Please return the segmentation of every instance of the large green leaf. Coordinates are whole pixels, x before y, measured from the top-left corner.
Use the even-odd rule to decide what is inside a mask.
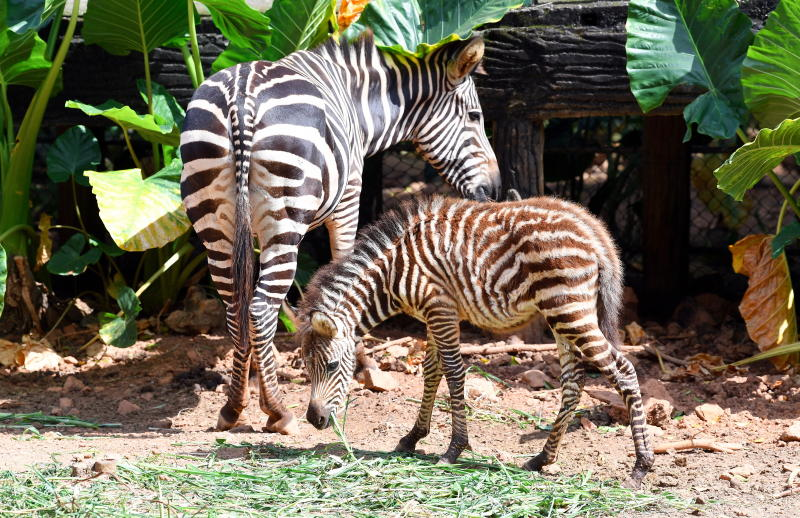
[[[141,304],[134,291],[126,285],[112,284],[109,291],[117,302],[122,312],[121,316],[108,313],[101,314],[99,319],[101,326],[99,332],[101,338],[106,344],[122,348],[131,346],[136,342],[137,334],[136,317],[141,310]]]
[[[65,107],[79,109],[88,115],[93,116],[101,115],[117,123],[125,131],[132,129],[136,131],[146,140],[172,146],[178,146],[180,142],[180,129],[173,124],[165,123],[159,124],[152,114],[139,115],[131,108],[115,101],[110,100],[98,106],[94,106],[76,101],[66,101]]]
[[[770,15],[764,28],[756,34],[753,44],[749,47],[742,69],[742,80],[745,102],[752,112],[763,126],[773,128],[785,119],[800,117],[800,82],[797,75],[800,70],[800,0],[782,0]]]
[[[775,129],[762,129],[754,141],[746,144],[735,151],[724,164],[717,169],[714,173],[718,181],[718,187],[731,196],[738,200],[742,200],[745,192],[752,187],[783,160],[788,155],[800,152],[800,119],[786,119]]]
[[[47,270],[52,274],[68,276],[74,276],[83,273],[89,265],[96,263],[100,258],[102,254],[99,248],[90,247],[84,254],[83,250],[86,244],[86,239],[84,235],[80,233],[76,233],[69,238],[53,255],[47,263]]]
[[[89,186],[88,180],[82,172],[94,168],[100,163],[101,157],[100,148],[96,137],[81,124],[70,128],[58,137],[50,147],[47,154],[47,173],[50,179],[56,183],[67,181],[70,177],[74,177],[76,182],[82,185]]]
[[[22,34],[28,31],[36,31],[48,22],[51,16],[60,8],[65,5],[65,0],[3,0],[7,3],[7,27],[18,34]]]
[[[151,82],[152,92],[153,112],[156,122],[163,127],[168,126],[176,126],[179,131],[182,126],[185,115],[185,111],[174,96],[170,93],[161,85],[155,82]],[[140,94],[144,102],[148,103],[148,97],[145,80],[137,79],[136,84]]]
[[[776,258],[784,252],[784,248],[799,238],[800,238],[800,222],[794,220],[793,222],[783,227],[777,235],[773,239],[771,244],[772,250],[772,257]]]
[[[200,0],[209,10],[215,25],[229,41],[229,46],[217,59],[211,67],[216,71],[238,63],[260,59],[269,46],[271,33],[270,20],[268,16],[252,8],[243,0]]]
[[[509,9],[523,5],[521,0],[373,0],[366,7],[357,22],[351,25],[345,33],[345,38],[352,39],[368,28],[372,29],[379,47],[405,55],[422,56],[447,42],[467,37],[476,26],[500,20]]]
[[[98,203],[101,218],[115,243],[122,249],[130,251],[141,251],[162,246],[177,238],[189,228],[190,224],[181,201],[179,181],[182,164],[178,159],[154,175],[143,180],[139,169],[133,169],[109,172],[87,172],[88,176]]]
[[[45,58],[46,43],[32,30],[23,34],[17,34],[9,29],[0,34],[0,72],[5,83],[28,86],[37,88],[47,74],[53,64]]]
[[[5,293],[6,289],[7,273],[7,257],[6,252],[2,245],[0,245],[0,314],[1,316],[4,308]]]
[[[271,8],[267,13],[271,20],[273,33],[271,44],[264,54],[264,59],[275,61],[295,51],[311,48],[324,41],[336,26],[334,12],[336,5],[336,0],[275,0]]]
[[[178,40],[183,40],[188,27],[188,16],[187,5],[184,0],[91,0],[85,13],[82,34],[87,44],[98,44],[112,54],[125,55],[132,51],[146,53],[169,42],[174,44]]]
[[[690,137],[692,124],[697,124],[698,132],[717,138],[731,138],[747,115],[740,82],[740,67],[752,37],[750,19],[740,11],[735,0],[630,0],[627,26],[627,68],[632,92],[643,111],[648,112],[659,106],[674,87],[683,84],[697,86],[708,90],[685,108],[684,115],[687,124],[686,141]]]

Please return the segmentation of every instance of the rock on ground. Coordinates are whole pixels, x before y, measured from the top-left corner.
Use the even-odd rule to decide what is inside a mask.
[[[544,388],[548,383],[553,386],[551,379],[542,371],[538,369],[531,369],[524,372],[520,375],[520,380],[528,385],[532,388],[537,389]]]
[[[709,423],[716,423],[721,419],[725,412],[719,405],[711,403],[707,403],[699,405],[695,409],[696,415],[701,419]]]
[[[398,383],[390,372],[382,371],[378,369],[364,369],[364,383],[366,388],[380,392],[397,389]]]
[[[465,383],[465,392],[468,398],[473,400],[486,399],[494,401],[497,400],[497,390],[495,384],[491,380],[481,377],[474,377],[472,378],[468,378]]]
[[[782,434],[780,439],[787,442],[794,441],[800,441],[800,421],[796,421],[785,430]]]
[[[124,399],[119,402],[117,412],[121,415],[127,415],[141,410],[141,407],[127,400]]]

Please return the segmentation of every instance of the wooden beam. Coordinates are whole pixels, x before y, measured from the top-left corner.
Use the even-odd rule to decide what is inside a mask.
[[[682,116],[648,116],[644,118],[643,157],[642,178],[644,291],[642,299],[644,311],[659,317],[668,316],[686,290],[688,277],[688,236],[690,209],[690,148],[682,140],[686,128]]]

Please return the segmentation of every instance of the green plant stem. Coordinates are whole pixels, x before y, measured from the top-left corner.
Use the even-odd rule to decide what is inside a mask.
[[[79,206],[77,201],[76,184],[74,176],[70,176],[72,193],[73,200],[74,206],[78,221],[83,233],[88,236],[88,233],[84,224]]]
[[[20,224],[27,223],[29,212],[28,207],[31,178],[37,138],[43,116],[60,70],[72,40],[77,22],[80,2],[74,2],[68,25],[51,67],[30,103],[17,134],[16,143],[11,151],[7,175],[3,178],[2,193],[2,208],[0,208],[0,232]],[[27,243],[25,237],[17,234],[7,237],[3,244],[11,255],[26,255]]]
[[[788,201],[784,200],[781,207],[779,214],[778,220],[775,233],[777,235],[780,231],[783,226],[783,222],[788,205]],[[798,179],[793,185],[789,191],[789,193],[793,198],[795,193],[800,187],[800,179]]]
[[[198,79],[196,73],[195,66],[191,56],[190,51],[185,45],[181,49],[182,54],[188,74],[192,82],[194,88],[197,88],[199,85]]]
[[[52,20],[48,36],[45,53],[46,60],[52,60],[53,54],[55,50],[55,45],[62,20],[64,8],[62,5],[54,14]]]
[[[32,237],[36,237],[37,235],[35,230],[30,225],[26,224],[19,224],[8,229],[0,234],[0,242],[5,241],[8,236],[12,235],[17,232],[21,231],[25,232]]]
[[[0,163],[0,172],[3,174],[0,177],[0,187],[4,184],[5,178],[10,172],[8,166],[10,151],[14,143],[14,132],[13,115],[7,97],[7,89],[4,78],[0,71],[0,100],[2,104],[4,133],[2,138],[3,144],[3,148],[0,152],[2,153],[2,163]]]
[[[136,167],[142,170],[142,165],[132,146],[127,130],[124,126],[121,126],[123,136],[125,141],[130,155]]]
[[[767,175],[772,181],[776,187],[783,196],[785,200],[792,209],[800,221],[800,206],[798,206],[797,202],[787,189],[786,187],[777,176],[774,171],[770,170]]]
[[[197,82],[194,86],[197,88],[204,80],[204,75],[201,61],[199,51],[196,29],[194,21],[194,6],[192,0],[187,0],[188,12],[188,20],[190,39],[195,72],[195,78]]]
[[[743,145],[749,142],[749,140],[746,136],[741,128],[742,127],[737,127],[736,132],[737,135],[740,139]]]
[[[137,9],[138,23],[142,47],[143,61],[144,67],[148,109],[149,114],[154,115],[152,86],[149,62],[149,54],[144,33],[143,22],[141,15],[141,10]],[[152,143],[153,163],[154,171],[160,170],[160,158],[159,147],[157,143]]]

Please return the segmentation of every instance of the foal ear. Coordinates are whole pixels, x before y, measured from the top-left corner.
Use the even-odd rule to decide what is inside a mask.
[[[475,36],[467,41],[448,62],[447,67],[447,74],[448,78],[452,83],[457,84],[464,80],[476,67],[482,59],[484,52],[484,42],[481,36]]]
[[[312,312],[311,321],[312,329],[321,336],[327,338],[334,338],[341,335],[337,325],[334,320],[327,315],[318,311]]]

